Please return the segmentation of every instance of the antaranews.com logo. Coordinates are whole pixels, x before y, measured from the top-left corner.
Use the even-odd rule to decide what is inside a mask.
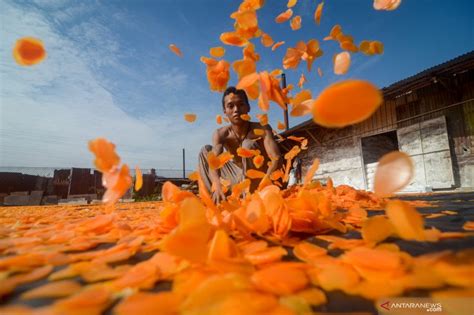
[[[415,309],[420,310],[424,310],[427,312],[441,312],[443,311],[441,303],[421,302],[396,302],[384,301],[386,302],[380,304],[380,307],[388,311],[393,310],[413,310]]]
[[[449,297],[389,297],[378,300],[375,305],[379,314],[380,315],[424,315],[428,314],[445,315],[474,315],[474,305],[472,296],[458,297]]]

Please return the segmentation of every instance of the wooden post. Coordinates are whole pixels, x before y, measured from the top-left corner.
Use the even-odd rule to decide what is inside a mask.
[[[362,137],[355,137],[356,141],[358,140],[358,147],[360,158],[361,164],[362,174],[365,190],[369,191],[370,189],[370,187],[368,185],[367,173],[365,165],[365,163],[363,155],[362,141]]]
[[[289,128],[289,122],[288,111],[288,107],[287,109],[288,104],[284,104],[286,105],[286,109],[284,111],[284,121],[286,129],[287,131]],[[282,80],[282,89],[285,89],[287,86],[286,81],[286,77],[285,73],[283,73],[281,74]]]
[[[185,169],[185,150],[183,147],[182,152],[182,157],[183,161],[182,159],[183,171],[183,178],[186,178]]]

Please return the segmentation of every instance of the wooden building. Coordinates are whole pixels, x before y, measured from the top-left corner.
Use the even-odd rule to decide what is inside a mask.
[[[419,73],[382,89],[384,97],[384,103],[370,118],[358,124],[339,129],[328,129],[317,125],[310,119],[282,133],[284,137],[292,135],[309,138],[309,148],[299,154],[303,161],[303,175],[314,158],[320,158],[321,165],[314,178],[323,180],[330,176],[336,185],[347,184],[357,188],[371,190],[373,185],[373,174],[379,158],[386,153],[395,150],[400,150],[409,154],[415,163],[416,173],[413,180],[405,191],[416,192],[459,189],[474,190],[474,50],[468,53]],[[294,145],[291,140],[286,140],[281,144],[288,149]]]

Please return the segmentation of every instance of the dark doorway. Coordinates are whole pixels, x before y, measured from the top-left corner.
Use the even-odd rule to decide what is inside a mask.
[[[373,190],[373,183],[375,171],[378,163],[377,163],[380,158],[387,153],[399,149],[397,135],[396,131],[391,131],[389,132],[383,133],[371,136],[361,138],[362,152],[366,178],[366,189]]]
[[[363,156],[364,164],[368,164],[377,162],[383,155],[390,152],[395,150],[399,150],[398,144],[397,135],[396,131],[389,132],[361,138]]]

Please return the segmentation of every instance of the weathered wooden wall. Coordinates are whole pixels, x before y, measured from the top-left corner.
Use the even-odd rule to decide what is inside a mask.
[[[304,173],[315,158],[319,158],[321,162],[320,168],[316,175],[316,179],[330,176],[336,184],[348,184],[360,188],[367,188],[367,176],[365,170],[361,145],[361,138],[411,126],[421,128],[425,122],[445,116],[449,143],[449,153],[453,171],[453,184],[451,188],[474,188],[474,70],[469,70],[455,75],[449,74],[438,77],[430,84],[414,90],[409,90],[398,95],[392,95],[386,98],[384,103],[370,118],[363,122],[350,127],[339,129],[328,129],[314,125],[308,130],[295,130],[294,134],[298,136],[306,136],[309,140],[309,149],[301,153]],[[428,168],[423,171],[432,175],[440,170],[430,168],[441,167],[442,163],[431,163],[435,161],[425,157]],[[431,145],[436,146],[436,135],[427,135]],[[439,161],[442,157],[432,155],[434,159]],[[424,127],[424,132],[429,132],[429,127]]]

